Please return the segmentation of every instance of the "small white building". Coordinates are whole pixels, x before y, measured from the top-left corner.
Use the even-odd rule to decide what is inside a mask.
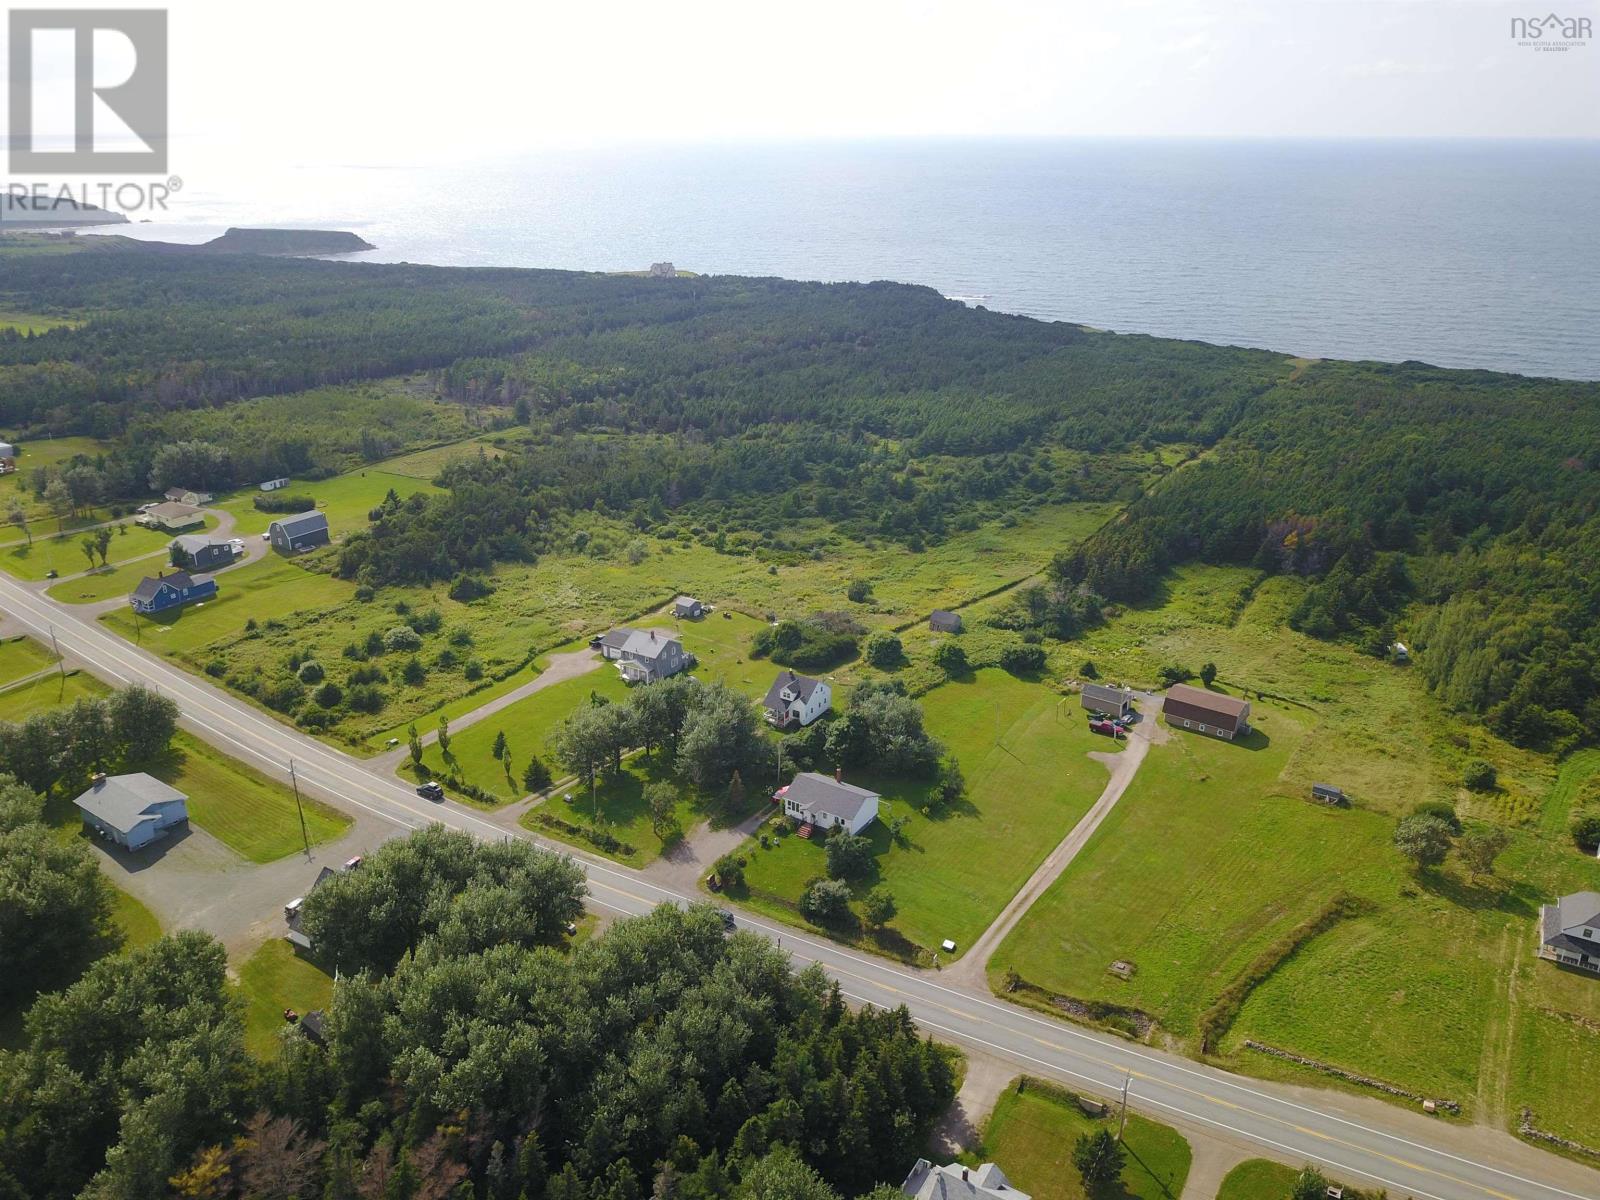
[[[791,670],[781,671],[763,700],[763,706],[767,722],[779,728],[809,725],[831,709],[831,687],[824,681],[799,675]]]
[[[17,453],[16,446],[8,442],[0,441],[0,474],[8,473],[15,470],[15,461]]]
[[[880,796],[872,791],[844,783],[837,773],[832,777],[813,772],[797,774],[789,785],[779,789],[774,798],[782,804],[785,815],[800,822],[826,830],[843,827],[849,834],[857,834],[878,817]]]
[[[74,800],[87,830],[126,849],[138,850],[188,824],[186,795],[144,772],[114,776],[96,775],[90,788]]]
[[[287,476],[264,481],[259,484],[259,490],[263,492],[268,492],[280,489],[289,486],[290,480]]]
[[[164,499],[169,502],[196,507],[202,507],[211,503],[215,499],[212,492],[175,486],[167,489],[164,494]]]

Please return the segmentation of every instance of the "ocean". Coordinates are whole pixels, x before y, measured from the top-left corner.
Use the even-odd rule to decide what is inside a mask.
[[[454,265],[629,270],[664,260],[697,272],[834,280],[888,279],[931,286],[947,296],[997,310],[1115,330],[1259,347],[1308,356],[1424,362],[1550,376],[1600,380],[1600,241],[1593,230],[1600,187],[1600,142],[943,140],[927,141],[612,148],[434,165],[223,166],[173,150],[184,184],[167,221],[109,231],[197,242],[236,224],[352,229],[378,248],[355,258]]]

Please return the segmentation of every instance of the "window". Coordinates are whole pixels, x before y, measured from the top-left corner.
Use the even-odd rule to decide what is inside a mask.
[[[1199,732],[1208,732],[1207,726],[1203,723],[1198,726]]]

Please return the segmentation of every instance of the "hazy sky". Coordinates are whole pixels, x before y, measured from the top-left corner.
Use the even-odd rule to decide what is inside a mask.
[[[1509,35],[1511,18],[1531,7],[1478,0],[1138,0],[934,3],[812,0],[802,5],[723,0],[413,4],[382,0],[281,0],[255,5],[222,0],[180,0],[170,5],[172,126],[176,138],[202,136],[247,155],[356,163],[439,159],[559,143],[928,135],[1391,136],[1600,136],[1600,42],[1557,54],[1519,48]],[[1558,0],[1558,11],[1600,23],[1600,1]]]

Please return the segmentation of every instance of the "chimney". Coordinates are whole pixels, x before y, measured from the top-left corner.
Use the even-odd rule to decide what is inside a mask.
[[[969,1172],[965,1167],[962,1171],[962,1178],[963,1182],[967,1182],[969,1178]]]
[[[842,783],[842,766],[836,766],[834,776],[837,783]]]
[[[94,788],[98,789],[105,784],[107,777],[105,772],[96,772],[91,776],[91,781]]]

